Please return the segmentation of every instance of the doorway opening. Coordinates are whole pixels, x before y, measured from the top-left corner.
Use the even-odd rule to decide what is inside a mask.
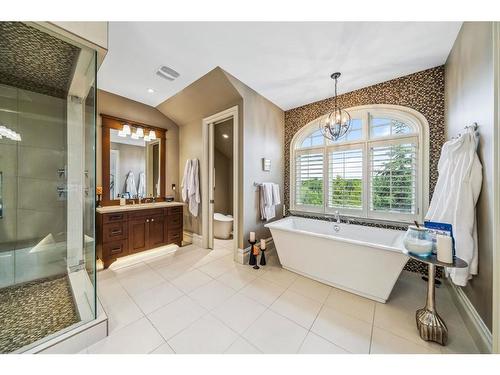
[[[238,247],[238,153],[238,107],[233,107],[203,120],[203,133],[205,157],[205,162],[202,167],[202,176],[207,176],[206,180],[202,180],[202,210],[203,214],[202,229],[202,244],[204,248],[215,249],[221,248],[236,251]]]

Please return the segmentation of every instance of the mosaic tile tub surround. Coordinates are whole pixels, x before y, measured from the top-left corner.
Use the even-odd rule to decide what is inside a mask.
[[[7,353],[12,352],[70,326],[80,321],[75,305],[68,277],[64,274],[54,277],[42,279],[0,289],[0,353]]]
[[[400,105],[414,109],[424,115],[429,124],[430,147],[429,154],[429,194],[431,199],[437,180],[438,174],[437,167],[442,146],[445,141],[445,122],[444,69],[443,65],[350,92],[337,96],[338,103],[343,108],[349,108],[363,105],[382,104]],[[285,158],[284,183],[284,202],[287,215],[290,215],[290,144],[295,134],[304,126],[313,120],[329,112],[333,106],[333,97],[285,111],[285,118],[284,146]],[[364,221],[360,219],[350,219],[357,224],[375,226],[405,230],[406,226]],[[419,262],[410,260],[404,268],[410,271],[426,274],[428,269]],[[316,215],[303,213],[301,216],[324,220],[329,219]],[[440,271],[438,277],[442,276]]]

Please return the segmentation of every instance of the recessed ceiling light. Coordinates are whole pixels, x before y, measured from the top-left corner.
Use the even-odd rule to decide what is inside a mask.
[[[226,134],[222,134],[222,137],[226,139],[230,137]]]
[[[149,87],[147,91],[149,92],[147,93],[153,93],[156,91],[154,89],[150,88]]]

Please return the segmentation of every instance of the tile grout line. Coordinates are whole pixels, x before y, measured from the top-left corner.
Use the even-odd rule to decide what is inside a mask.
[[[375,317],[377,306],[377,304],[375,303],[373,311],[372,321],[371,328],[370,338],[369,349],[368,354],[372,354],[371,352],[372,348],[373,338],[374,325]]]

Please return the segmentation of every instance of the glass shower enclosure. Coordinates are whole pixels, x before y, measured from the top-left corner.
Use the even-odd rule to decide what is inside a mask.
[[[91,320],[96,318],[94,205],[95,201],[95,131],[96,109],[96,51],[79,45],[35,24],[18,22],[0,22],[0,353],[23,352]]]

